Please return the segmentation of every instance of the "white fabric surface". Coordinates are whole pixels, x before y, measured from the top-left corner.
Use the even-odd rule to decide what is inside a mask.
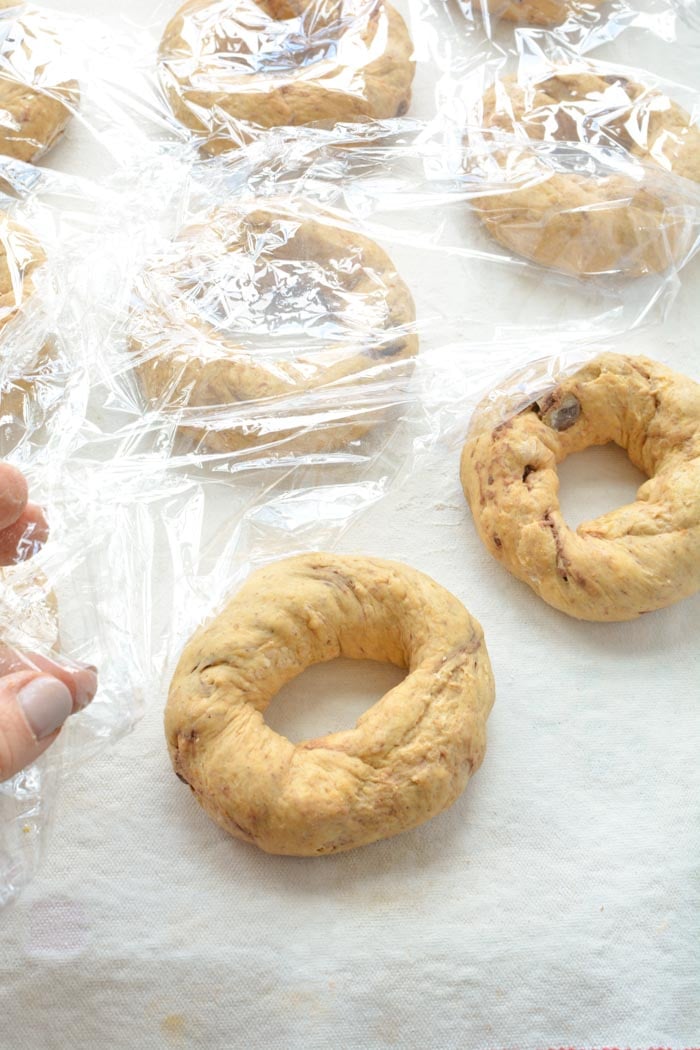
[[[700,824],[699,597],[626,625],[580,624],[548,608],[489,558],[476,537],[460,490],[456,450],[417,464],[404,484],[346,534],[341,549],[401,559],[429,573],[459,596],[484,625],[498,685],[485,764],[454,808],[416,831],[356,852],[317,860],[275,859],[228,838],[209,821],[171,771],[162,733],[163,696],[153,696],[146,718],[128,739],[81,770],[64,789],[47,860],[33,886],[1,918],[0,1046],[5,1050],[167,1050],[179,1047],[266,1050],[294,1048],[488,1050],[494,1048],[699,1046],[700,1038]],[[312,669],[275,700],[269,716],[277,729],[299,737],[345,726],[396,680],[396,672],[366,664]],[[563,504],[572,523],[628,499],[638,479],[622,454],[596,449],[562,468]],[[684,274],[684,290],[665,329],[632,338],[626,349],[649,353],[698,376],[698,260]],[[134,0],[122,6],[141,14],[148,4]]]

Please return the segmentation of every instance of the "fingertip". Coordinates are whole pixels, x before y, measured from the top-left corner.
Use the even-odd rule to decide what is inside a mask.
[[[74,713],[83,710],[94,698],[98,689],[98,680],[96,669],[89,667],[74,671],[72,675],[74,686],[72,691],[74,696]]]
[[[4,656],[0,647],[0,674],[18,670],[30,669],[42,672],[59,680],[69,689],[73,700],[73,713],[79,712],[93,700],[98,690],[98,678],[96,666],[78,663],[65,656],[59,657],[60,661],[41,654],[31,652],[19,653],[14,650],[6,649]]]
[[[60,681],[48,675],[39,675],[30,671],[21,671],[0,678],[0,782],[6,780],[35,761],[55,740],[67,718],[72,714],[73,698],[69,689]]]
[[[73,698],[69,689],[64,683],[54,677],[43,675],[31,680],[18,691],[17,698],[24,717],[36,741],[40,742],[55,734],[73,712]]]
[[[15,523],[22,513],[27,503],[28,495],[28,489],[27,482],[23,474],[19,470],[8,463],[0,462],[0,530],[5,528]]]
[[[31,541],[42,547],[48,539],[50,531],[48,520],[44,508],[38,504],[30,502],[26,504],[22,517],[26,521],[28,529],[31,529]]]

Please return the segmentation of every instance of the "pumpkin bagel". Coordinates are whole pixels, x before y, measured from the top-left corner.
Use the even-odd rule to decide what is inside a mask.
[[[494,191],[473,200],[475,210],[490,235],[507,248],[546,267],[579,276],[613,275],[636,278],[681,264],[692,249],[698,235],[698,194],[696,184],[700,182],[700,131],[687,112],[660,91],[613,71],[608,75],[587,67],[565,66],[544,77],[521,82],[514,75],[501,78],[485,94],[482,107],[483,134],[475,148],[493,174]]]
[[[461,480],[479,535],[494,557],[552,606],[572,616],[590,621],[625,621],[669,605],[700,590],[700,384],[650,359],[605,353],[563,379],[550,392],[501,422],[488,415],[475,420],[461,456]],[[648,476],[633,503],[571,529],[563,519],[559,505],[557,465],[574,452],[611,442],[625,449],[632,463]]]
[[[385,0],[336,0],[323,3],[301,3],[295,0],[187,0],[164,30],[159,53],[160,80],[177,121],[204,138],[204,149],[214,154],[241,143],[247,136],[245,125],[266,128],[304,125],[316,122],[349,122],[402,116],[409,109],[414,69],[411,38],[400,14]]]
[[[167,742],[176,774],[189,784],[202,808],[226,831],[271,853],[309,857],[347,850],[412,829],[453,804],[484,759],[486,721],[494,699],[494,684],[481,628],[455,597],[420,572],[389,560],[318,553],[291,558],[257,569],[214,621],[199,629],[185,648],[171,683],[165,716]],[[407,677],[363,714],[352,729],[295,744],[273,731],[264,721],[265,708],[281,687],[309,666],[339,657],[389,662],[407,670]]]
[[[137,356],[137,373],[149,404],[178,415],[181,431],[215,452],[232,452],[284,442],[284,451],[309,452],[339,448],[367,433],[388,412],[386,403],[397,396],[394,387],[382,393],[382,382],[407,374],[419,343],[413,330],[416,310],[410,293],[384,249],[357,230],[338,225],[338,221],[322,211],[271,201],[245,209],[234,204],[217,206],[200,221],[187,226],[144,271],[135,294],[131,320],[131,349]]]

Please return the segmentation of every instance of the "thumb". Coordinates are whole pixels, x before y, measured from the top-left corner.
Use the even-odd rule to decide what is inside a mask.
[[[68,686],[57,678],[34,670],[23,670],[0,677],[0,782],[4,781],[37,759],[55,739],[62,725],[74,710],[74,697]]]

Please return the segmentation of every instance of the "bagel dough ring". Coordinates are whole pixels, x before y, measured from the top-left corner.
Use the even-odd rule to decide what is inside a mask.
[[[683,185],[671,186],[667,172],[700,183],[700,132],[687,112],[660,92],[618,75],[604,76],[565,67],[556,75],[521,86],[515,76],[504,77],[487,91],[483,100],[483,127],[529,140],[621,146],[645,165],[638,178],[630,174],[594,175],[572,171],[554,171],[539,160],[527,170],[529,182],[538,171],[549,176],[523,188],[477,198],[473,204],[487,231],[503,246],[542,265],[579,276],[612,273],[632,277],[665,270],[672,264],[681,263],[694,242],[696,231],[684,210]],[[494,155],[503,179],[514,170],[519,181],[527,154],[516,144]]]
[[[625,621],[688,597],[700,588],[700,384],[649,359],[604,353],[564,379],[552,391],[503,423],[491,418],[473,426],[461,456],[461,481],[479,533],[490,553],[552,606],[579,619],[594,621]],[[574,452],[611,442],[625,449],[632,463],[649,476],[632,503],[570,530],[559,508],[557,465]]]
[[[0,20],[2,31],[0,82],[0,154],[12,156],[25,162],[35,162],[56,144],[72,117],[71,109],[79,103],[79,85],[75,79],[66,79],[61,59],[63,46],[46,13],[39,9],[6,0],[0,0],[0,11],[7,10],[8,14]],[[8,12],[15,7],[17,11],[16,17]]]
[[[414,71],[411,39],[402,17],[389,3],[379,0],[371,10],[352,11],[358,0],[335,0],[319,7],[297,0],[187,0],[166,27],[159,50],[161,84],[177,121],[200,135],[212,136],[205,148],[215,154],[240,143],[242,137],[233,135],[230,120],[250,123],[266,128],[303,125],[320,121],[347,122],[403,116],[409,109]],[[250,36],[255,35],[260,51],[251,51]],[[308,24],[313,12],[315,24]]]
[[[551,0],[499,0],[473,0],[473,5],[477,12],[487,8],[489,17],[521,25],[539,26],[546,27],[560,25],[572,17],[590,16],[605,0]]]
[[[315,553],[275,562],[254,572],[217,618],[198,630],[186,646],[172,680],[165,715],[167,741],[175,773],[188,784],[207,813],[226,831],[273,854],[308,856],[345,851],[414,828],[454,803],[484,758],[487,718],[494,700],[493,678],[481,628],[455,597],[422,573],[400,564],[379,559]],[[271,729],[264,721],[264,710],[281,687],[311,665],[340,657],[388,662],[408,670],[408,677],[361,716],[353,729],[294,744]]]
[[[181,425],[179,429],[215,452],[232,452],[285,440],[286,451],[310,452],[340,448],[368,432],[386,406],[353,415],[346,410],[351,394],[341,388],[326,396],[322,390],[352,377],[370,392],[373,382],[407,373],[418,348],[417,336],[411,332],[416,317],[412,296],[385,251],[361,233],[336,226],[332,218],[317,210],[318,219],[310,219],[270,202],[269,208],[256,208],[246,213],[226,204],[212,211],[203,221],[181,230],[172,252],[146,272],[140,295],[143,306],[132,315],[131,347],[140,358],[137,369],[145,395],[152,404],[176,407],[185,404],[200,416],[211,406],[232,406],[222,425]],[[255,325],[254,304],[262,305],[265,346],[247,349],[201,315],[202,300],[212,299],[215,308],[221,305],[220,287],[232,279],[244,288],[233,305],[225,301],[224,327],[232,314],[247,310]],[[311,316],[301,338],[310,351],[299,352],[298,340],[289,357],[269,355],[271,340],[269,314],[280,315],[270,304],[271,287],[292,299],[281,302],[285,312]],[[327,325],[329,317],[337,318],[345,340],[330,347],[324,336],[317,351],[308,333],[315,324]],[[304,428],[304,420],[311,406],[300,399],[318,390],[318,407],[336,411],[329,425]],[[264,404],[261,424],[235,424],[235,413],[243,404]],[[268,425],[275,414],[288,423],[296,414],[298,421],[285,430],[272,431]]]

